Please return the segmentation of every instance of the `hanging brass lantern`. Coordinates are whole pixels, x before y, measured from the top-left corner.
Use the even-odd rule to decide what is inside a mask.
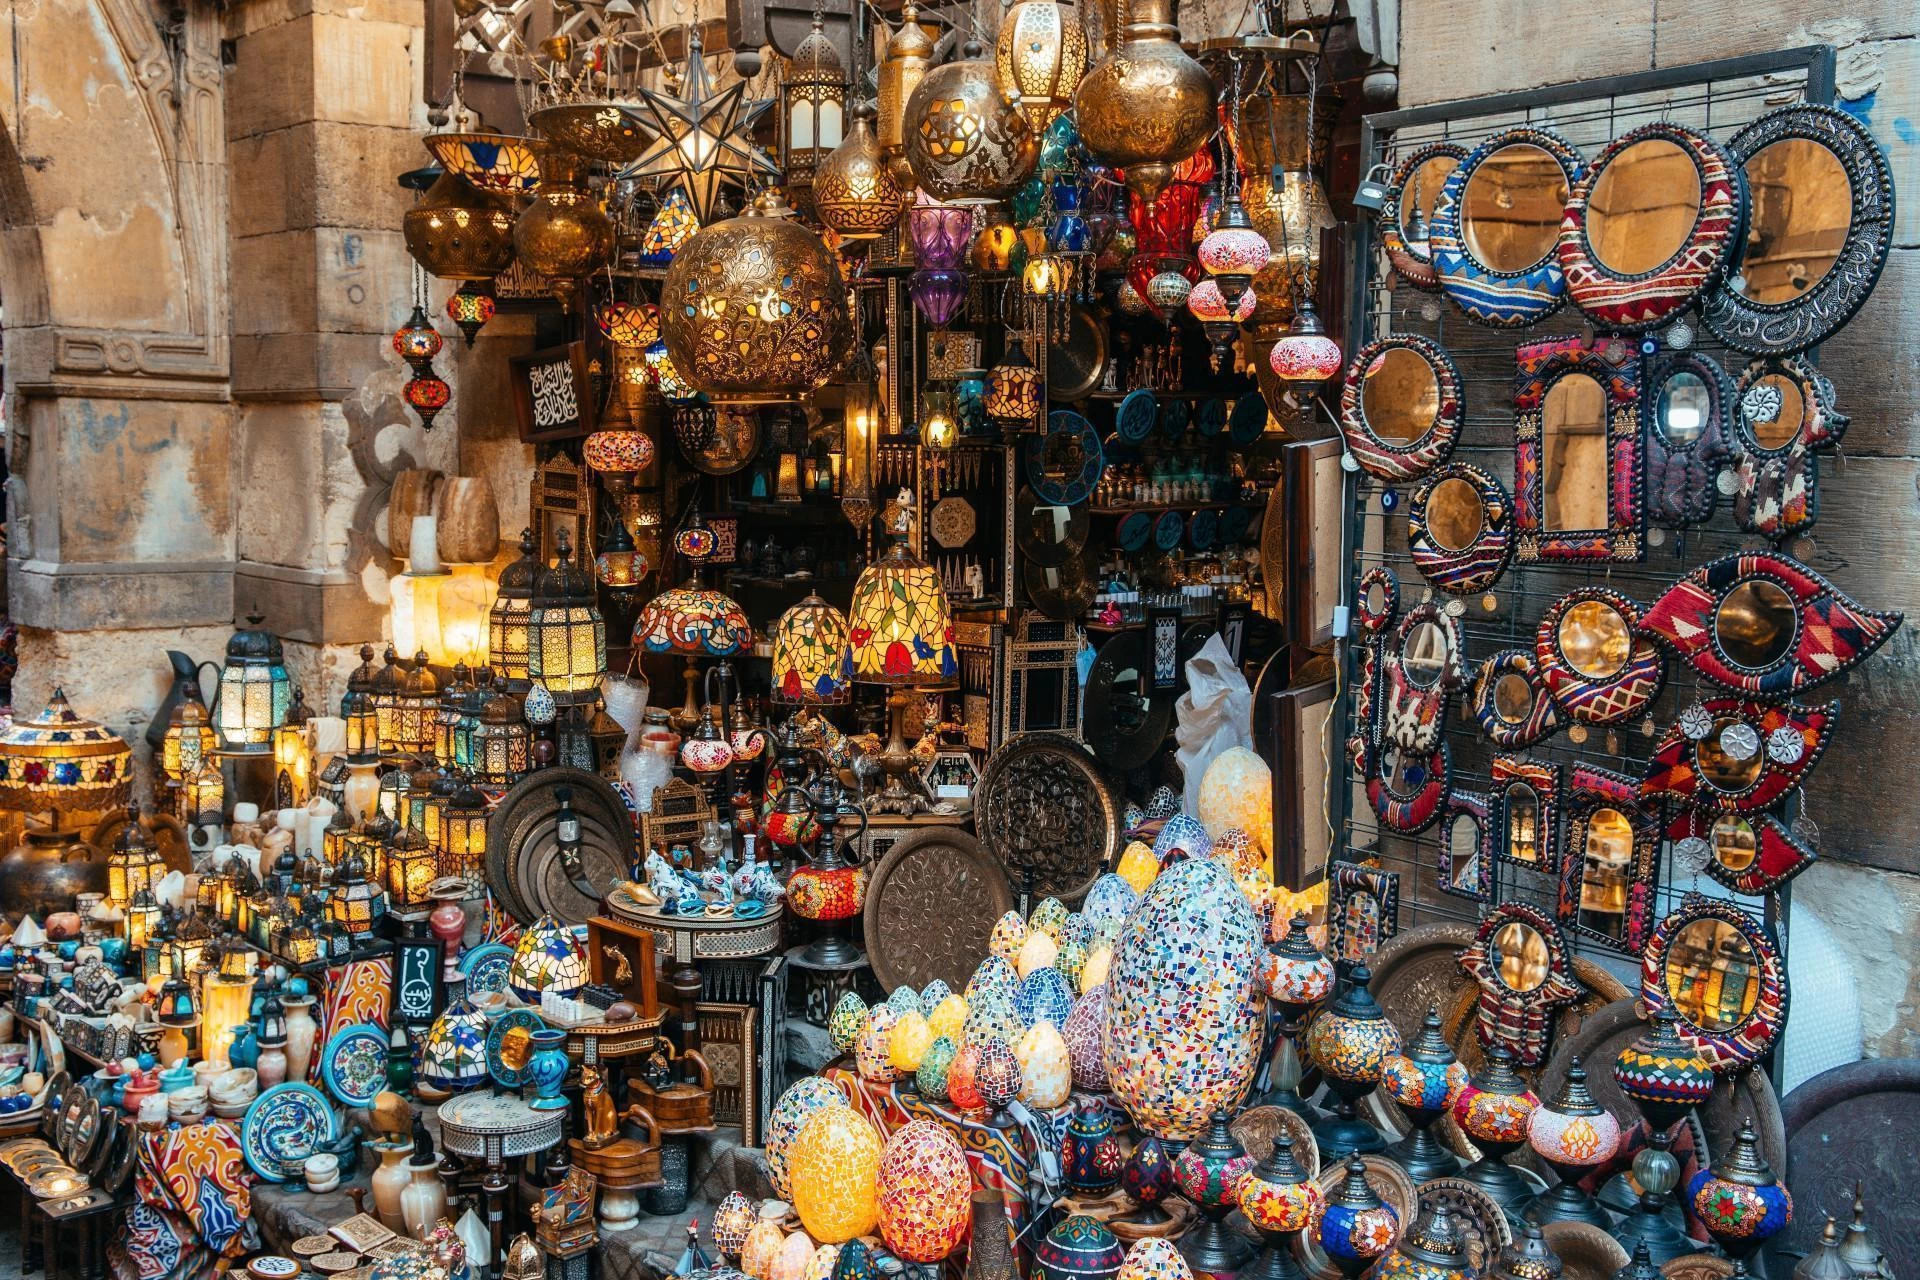
[[[904,193],[913,186],[914,176],[905,158],[906,112],[907,103],[931,68],[935,47],[933,39],[918,19],[917,7],[912,0],[906,0],[902,10],[902,27],[890,35],[879,69],[879,90],[877,132],[880,144],[889,161],[893,177]]]
[[[1188,157],[1206,141],[1214,126],[1215,89],[1205,70],[1180,47],[1174,0],[1133,0],[1129,20],[1121,30],[1115,49],[1083,78],[1075,94],[1076,119],[1082,142],[1098,160],[1124,169],[1128,186],[1149,201],[1172,179],[1173,166]]]
[[[408,253],[430,274],[438,278],[465,281],[489,281],[507,269],[514,257],[512,203],[503,196],[477,189],[451,173],[443,173],[417,204],[403,215],[403,237]]]
[[[1228,134],[1234,154],[1246,176],[1240,196],[1253,227],[1267,239],[1273,255],[1252,281],[1258,299],[1251,323],[1257,332],[1280,329],[1291,320],[1296,297],[1316,294],[1321,262],[1321,232],[1338,224],[1314,161],[1326,155],[1339,105],[1327,94],[1309,112],[1309,96],[1298,94],[1247,98],[1237,113],[1229,113]],[[1278,335],[1275,331],[1264,338],[1266,346]],[[1308,136],[1310,113],[1313,120],[1312,137]]]
[[[928,73],[907,102],[905,152],[916,179],[930,197],[949,204],[982,205],[995,203],[1012,195],[1030,174],[1038,158],[1039,138],[1019,111],[1005,98],[979,43],[970,40],[962,49],[962,58]]]
[[[852,336],[845,283],[836,257],[814,233],[770,203],[758,202],[741,216],[702,229],[684,245],[668,271],[663,288],[662,336],[674,366],[694,388],[723,403],[794,402],[823,384],[845,359]]]
[[[640,157],[657,133],[639,104],[595,97],[571,99],[535,109],[528,116],[528,123],[542,135],[579,154],[614,165],[625,165]]]
[[[1015,101],[1036,137],[1072,103],[1073,92],[1087,69],[1087,44],[1085,34],[1072,15],[1053,0],[1018,0],[1003,17],[996,43],[996,79],[1004,95]]]
[[[864,101],[852,109],[852,131],[813,174],[814,208],[821,221],[847,239],[870,239],[881,235],[897,221],[908,200],[892,177],[874,127],[874,108]]]
[[[812,27],[788,62],[781,90],[780,166],[789,182],[805,183],[824,159],[842,142],[847,73],[838,49],[824,31],[822,14],[816,9]]]
[[[605,265],[615,249],[616,227],[586,185],[586,159],[554,145],[542,145],[538,152],[541,178],[539,191],[514,226],[514,243],[521,262],[529,270],[545,278],[564,305],[568,303],[579,281]]]

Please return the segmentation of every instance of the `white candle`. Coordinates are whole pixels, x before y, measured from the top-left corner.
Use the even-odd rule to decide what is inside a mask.
[[[412,517],[409,547],[410,572],[417,574],[438,574],[442,571],[437,548],[437,519],[431,513]]]

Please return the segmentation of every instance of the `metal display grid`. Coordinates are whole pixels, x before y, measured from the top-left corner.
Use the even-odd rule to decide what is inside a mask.
[[[1362,173],[1440,139],[1471,147],[1497,131],[1524,124],[1553,128],[1590,159],[1614,137],[1658,119],[1699,129],[1723,142],[1747,123],[1782,104],[1832,101],[1834,50],[1817,46],[1367,116],[1362,130]],[[1567,590],[1592,583],[1612,587],[1646,607],[1683,573],[1726,551],[1766,545],[1736,528],[1724,494],[1708,524],[1678,533],[1648,525],[1644,560],[1630,564],[1515,561],[1485,596],[1446,597],[1429,586],[1412,563],[1406,544],[1408,484],[1398,488],[1391,511],[1381,503],[1388,486],[1354,469],[1348,472],[1346,550],[1352,571],[1344,596],[1351,607],[1360,577],[1374,566],[1387,565],[1399,579],[1401,612],[1429,598],[1456,601],[1469,685],[1455,694],[1445,726],[1454,789],[1491,794],[1490,763],[1497,749],[1477,730],[1466,697],[1479,664],[1501,648],[1531,649],[1542,613]],[[1465,415],[1460,441],[1451,458],[1490,471],[1513,493],[1513,389],[1517,343],[1595,331],[1570,305],[1540,324],[1515,331],[1482,327],[1467,320],[1446,297],[1396,286],[1373,226],[1363,222],[1355,232],[1346,340],[1349,355],[1377,337],[1411,331],[1434,339],[1451,355],[1461,373]],[[1355,860],[1369,856],[1400,876],[1401,928],[1434,920],[1476,923],[1484,905],[1440,890],[1439,857],[1446,820],[1413,837],[1382,828],[1342,747],[1354,726],[1351,684],[1357,673],[1359,649],[1346,644],[1341,701],[1332,722],[1347,728],[1332,745],[1342,760],[1330,807],[1336,850]],[[1565,729],[1517,755],[1562,769],[1584,762],[1641,778],[1658,736],[1695,697],[1725,696],[1668,655],[1666,686],[1645,715],[1611,728]],[[1558,899],[1558,858],[1544,873],[1496,861],[1492,902],[1527,902],[1553,916]],[[1663,839],[1651,927],[1691,889],[1724,893],[1710,878],[1672,877]],[[1574,950],[1604,962],[1636,989],[1638,960],[1567,931]],[[1720,346],[1689,311],[1695,344],[1737,378],[1747,359]],[[1774,927],[1784,948],[1786,889],[1765,900],[1735,899]],[[1552,848],[1569,857],[1565,818],[1557,815]],[[1637,352],[1639,337],[1622,337]]]

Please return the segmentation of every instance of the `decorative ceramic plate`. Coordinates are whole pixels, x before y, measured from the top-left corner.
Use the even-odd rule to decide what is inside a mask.
[[[374,1023],[355,1023],[342,1028],[330,1037],[321,1058],[321,1074],[324,1083],[336,1098],[349,1107],[367,1107],[385,1086],[389,1040],[388,1034]]]
[[[1189,542],[1194,550],[1203,552],[1211,549],[1219,539],[1219,514],[1212,510],[1202,510],[1194,513],[1189,523],[1188,532]]]
[[[1268,418],[1268,405],[1259,393],[1251,392],[1238,398],[1234,404],[1228,420],[1229,436],[1234,444],[1247,445],[1259,439],[1266,429]]]
[[[324,1146],[330,1146],[338,1139],[338,1119],[332,1106],[318,1089],[303,1083],[287,1082],[262,1091],[248,1111],[243,1122],[242,1147],[247,1163],[259,1177],[276,1183],[302,1179],[304,1161]]]
[[[1153,518],[1149,513],[1137,511],[1128,514],[1121,521],[1116,532],[1116,541],[1122,549],[1130,552],[1141,550],[1147,543],[1153,527]]]
[[[1211,397],[1201,403],[1195,417],[1195,423],[1202,436],[1213,437],[1222,434],[1226,429],[1228,413],[1226,402],[1221,397]]]
[[[1026,441],[1024,452],[1026,477],[1035,494],[1045,502],[1071,506],[1087,501],[1105,470],[1104,450],[1097,433],[1085,417],[1071,410],[1055,410],[1048,416],[1048,432]]]
[[[1133,391],[1122,400],[1116,415],[1116,430],[1121,439],[1130,443],[1139,443],[1151,434],[1157,417],[1157,403],[1153,391],[1144,388]]]
[[[1161,410],[1159,425],[1161,430],[1170,441],[1177,443],[1184,437],[1191,418],[1191,403],[1182,397],[1169,400]]]
[[[1252,521],[1252,510],[1244,505],[1229,506],[1221,515],[1219,527],[1219,541],[1224,544],[1235,544],[1244,540]]]
[[[531,1033],[546,1029],[547,1025],[538,1015],[526,1009],[517,1008],[509,1010],[491,1023],[486,1040],[486,1058],[489,1072],[498,1083],[507,1088],[519,1089],[527,1080]]]
[[[1172,551],[1180,545],[1185,527],[1185,521],[1179,512],[1169,511],[1161,514],[1154,526],[1154,545],[1163,551]]]
[[[466,979],[468,999],[477,1005],[491,1002],[480,997],[505,992],[507,975],[513,956],[513,948],[501,943],[491,942],[478,945],[464,955],[457,966]]]

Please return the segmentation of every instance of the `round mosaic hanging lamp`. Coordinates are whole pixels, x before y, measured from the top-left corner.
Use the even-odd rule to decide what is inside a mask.
[[[68,810],[105,811],[125,806],[130,787],[131,749],[126,742],[107,728],[74,712],[62,690],[56,688],[47,706],[34,719],[14,722],[0,737],[0,807],[31,813]]]

